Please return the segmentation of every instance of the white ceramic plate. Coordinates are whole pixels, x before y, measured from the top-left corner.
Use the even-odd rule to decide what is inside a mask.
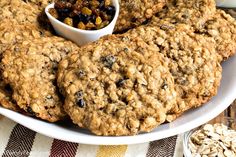
[[[153,131],[149,133],[145,133],[134,136],[108,137],[96,136],[83,129],[77,127],[69,123],[59,124],[53,124],[19,114],[9,110],[0,107],[0,114],[1,114],[35,131],[50,137],[72,142],[76,142],[84,144],[109,145],[130,144],[134,144],[147,142],[169,137],[174,135],[179,134],[199,126],[207,122],[215,117],[227,108],[233,101],[236,97],[236,55],[223,64],[223,78],[217,95],[211,101],[199,108],[191,110],[187,112],[180,117],[175,121],[171,123],[161,125]]]
[[[234,8],[236,8],[236,0],[216,0],[216,3],[218,7]]]

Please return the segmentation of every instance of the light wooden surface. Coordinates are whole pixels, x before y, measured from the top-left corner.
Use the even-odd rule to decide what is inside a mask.
[[[230,127],[234,129],[236,129],[236,99],[230,106],[217,117],[211,121],[210,122],[210,123],[214,123],[223,122],[224,123]],[[227,118],[228,117],[230,118]]]
[[[1,116],[0,114],[0,121],[3,117],[2,114]]]
[[[236,121],[236,99],[232,105],[231,105],[229,109],[229,113],[230,117],[234,118]]]

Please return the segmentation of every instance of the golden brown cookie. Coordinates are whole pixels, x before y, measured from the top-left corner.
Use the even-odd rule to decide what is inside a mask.
[[[98,135],[109,135],[113,136],[124,135],[133,135],[142,132],[149,132],[165,121],[166,117],[166,111],[171,109],[176,101],[176,93],[173,85],[174,81],[168,69],[169,60],[159,53],[139,38],[129,38],[125,36],[115,36],[113,35],[102,38],[96,42],[83,47],[76,53],[70,55],[63,60],[59,65],[58,84],[64,92],[65,100],[64,108],[75,124],[77,124],[81,127],[87,128],[94,133]]]
[[[157,23],[158,25],[159,19],[163,19],[167,20],[171,23],[182,23],[193,26],[197,29],[201,29],[206,20],[207,20],[215,14],[216,8],[215,0],[172,0],[168,1],[167,6],[163,10],[156,14],[156,18],[152,19],[151,23]]]
[[[22,43],[25,39],[29,40],[38,39],[45,36],[51,36],[51,33],[41,28],[37,20],[40,11],[37,7],[30,4],[25,3],[23,0],[2,0],[0,4],[1,6],[0,11],[1,15],[0,20],[1,21],[0,26],[0,55],[1,55],[8,49],[13,45]],[[14,101],[11,97],[11,90],[8,84],[6,84],[1,78],[0,83],[0,104],[6,108],[12,109],[15,110],[19,110],[16,108],[18,108]]]
[[[31,40],[36,39],[38,39],[46,35],[42,32],[37,30],[37,29],[34,25],[28,24],[30,25],[19,25],[17,21],[9,19],[5,19],[1,21],[0,26],[0,55],[2,56],[4,52],[8,49],[10,49],[12,45],[18,44],[22,43],[25,39]],[[11,94],[12,94],[11,89],[8,84],[6,84],[1,78],[0,83],[0,104],[6,108],[17,110],[18,107],[16,105],[14,101],[12,101]],[[2,71],[0,77],[2,78]]]
[[[197,32],[198,33],[206,34],[208,36],[213,37],[217,44],[216,47],[217,52],[222,56],[223,60],[225,60],[229,58],[231,56],[235,54],[236,50],[236,20],[228,14],[227,14],[222,10],[217,10],[214,16],[206,21],[203,26],[202,29]]]
[[[60,60],[65,57],[68,53],[76,50],[77,46],[72,43],[61,38],[55,37],[43,37],[43,38],[31,40],[25,40],[23,43],[12,46],[10,50],[7,50],[3,55],[1,65],[3,73],[3,81],[10,85],[13,91],[12,97],[20,108],[33,115],[42,119],[50,122],[54,122],[59,120],[63,118],[65,114],[62,108],[62,97],[60,97],[58,90],[56,86],[56,81],[57,65]]]
[[[170,23],[175,24],[179,23],[186,24],[192,27],[193,31],[197,34],[201,34],[207,36],[213,37],[218,44],[216,46],[217,52],[221,55],[223,60],[225,60],[236,52],[236,20],[232,17],[221,10],[215,8],[215,0],[194,0],[190,1],[180,0],[173,0],[172,2],[168,3],[166,8],[164,9],[154,17],[153,17],[151,21],[148,25],[154,25],[152,26],[159,25],[164,21],[168,21]]]
[[[47,5],[48,5],[54,2],[54,0],[23,0],[27,3],[28,3],[38,6],[39,9],[43,11]]]
[[[136,27],[140,25],[149,19],[155,14],[161,10],[162,10],[163,6],[165,6],[166,2],[166,0],[125,0],[120,0],[120,12],[115,28],[115,32],[122,32],[132,28]]]
[[[221,73],[222,69],[220,65],[221,59],[220,55],[216,52],[216,46],[217,44],[214,39],[205,35],[195,33],[191,26],[184,24],[173,24],[168,21],[160,21],[159,25],[153,26],[142,26],[130,31],[126,33],[130,38],[134,38],[138,37],[143,39],[147,44],[154,47],[158,50],[157,53],[161,53],[171,61],[168,67],[175,81],[175,88],[177,92],[177,96],[178,100],[177,105],[169,111],[167,119],[168,121],[172,121],[175,114],[181,114],[185,111],[193,107],[199,106],[205,103],[211,99],[217,92],[220,83],[221,77]]]

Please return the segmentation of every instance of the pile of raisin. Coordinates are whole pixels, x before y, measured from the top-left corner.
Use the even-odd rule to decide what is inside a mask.
[[[64,23],[70,26],[81,29],[86,30],[96,30],[101,29],[105,27],[113,20],[115,13],[115,8],[116,7],[112,6],[111,0],[56,0],[54,8],[50,9],[49,12],[52,16]]]

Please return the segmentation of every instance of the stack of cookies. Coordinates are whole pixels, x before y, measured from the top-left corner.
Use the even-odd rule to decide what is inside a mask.
[[[4,107],[51,122],[55,122],[64,119],[68,114],[74,123],[89,130],[96,135],[110,136],[133,135],[143,132],[151,131],[164,122],[171,122],[189,109],[200,106],[209,101],[217,92],[222,74],[221,62],[226,60],[236,52],[236,20],[222,10],[216,9],[215,0],[137,0],[133,1],[127,0],[120,0],[121,13],[116,25],[115,34],[106,36],[92,43],[79,47],[71,42],[56,36],[42,12],[44,7],[51,1],[47,0],[32,1],[14,0],[5,0],[0,2],[1,21],[0,26],[0,50],[1,56],[0,103]]]

